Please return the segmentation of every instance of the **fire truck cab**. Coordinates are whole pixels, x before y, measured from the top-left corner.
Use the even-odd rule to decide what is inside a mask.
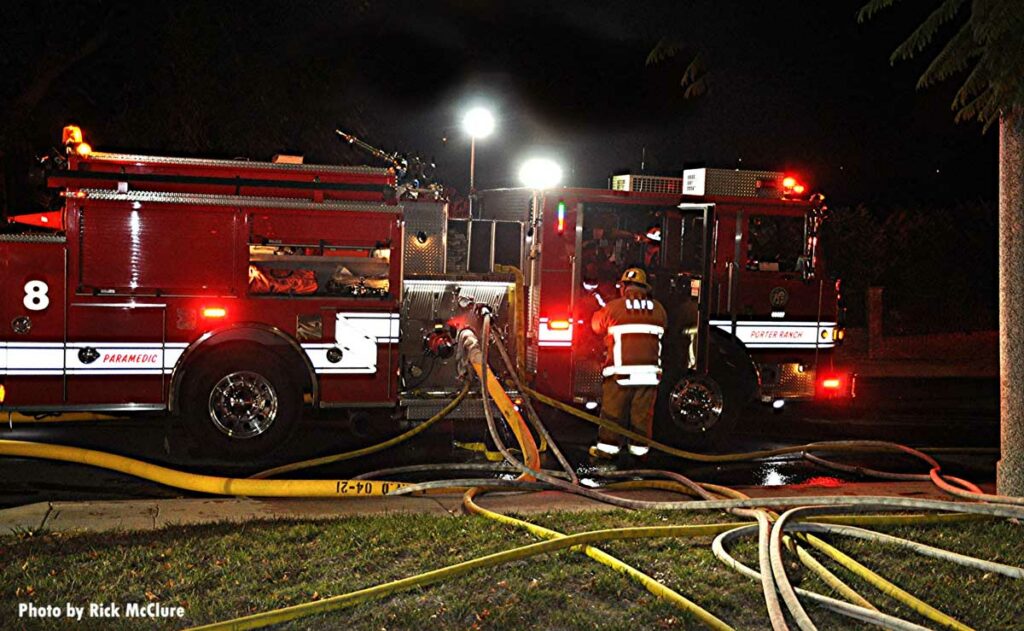
[[[489,221],[520,221],[535,228],[527,262],[529,304],[526,361],[539,391],[596,410],[600,405],[604,345],[590,330],[590,316],[617,293],[616,284],[624,268],[637,266],[646,269],[655,295],[670,314],[662,351],[663,376],[654,431],[664,440],[690,446],[710,445],[728,438],[741,409],[755,398],[778,407],[789,400],[852,396],[852,375],[836,375],[830,367],[830,352],[842,336],[837,283],[828,280],[817,239],[824,211],[820,196],[812,196],[793,178],[777,172],[696,169],[679,178],[628,175],[612,177],[611,190],[566,188],[535,192],[518,188],[482,192],[481,216]]]

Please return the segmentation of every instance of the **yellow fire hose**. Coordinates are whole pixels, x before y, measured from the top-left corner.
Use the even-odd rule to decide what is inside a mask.
[[[584,412],[572,406],[542,394],[530,388],[526,388],[526,394],[549,406],[613,432],[667,454],[688,460],[703,462],[735,462],[767,458],[776,456],[801,453],[816,447],[819,443],[814,443],[732,454],[705,454],[678,449],[627,429],[611,421]],[[834,442],[820,446],[830,451],[843,452],[860,452],[869,451],[861,444],[844,445]],[[876,452],[881,450],[892,451],[900,451],[894,446],[886,448],[880,446],[870,450]],[[865,441],[855,441],[861,443]]]
[[[877,453],[882,451],[908,454],[929,463],[930,470],[927,475],[933,484],[945,492],[964,499],[1024,506],[1024,499],[984,493],[975,485],[967,481],[941,473],[941,468],[935,460],[920,450],[894,443],[860,440],[818,442],[750,452],[727,454],[704,454],[678,449],[624,428],[613,422],[590,414],[528,388],[524,388],[528,395],[554,408],[667,454],[694,461],[705,462],[738,462],[817,450],[834,452]],[[954,482],[959,488],[948,482]]]
[[[809,445],[798,448],[789,448],[789,452],[802,451],[813,447],[828,448],[840,447],[844,450],[863,451],[869,450],[878,451],[879,447],[905,452],[922,458],[933,466],[930,475],[939,487],[948,490],[952,487],[942,480],[938,463],[924,454],[900,445],[873,444],[851,441],[846,444],[837,443]],[[916,610],[941,623],[955,626],[960,624],[955,620],[907,593],[875,574],[871,573],[872,584],[877,586],[884,585],[888,593],[894,594],[902,601]],[[773,568],[769,566],[764,554],[761,554],[761,572],[766,600],[774,627],[778,629],[786,629],[786,623],[782,615],[775,593],[775,586],[770,578]],[[763,512],[743,512],[744,517],[750,515],[757,517],[760,525],[761,541],[759,546],[763,553],[767,547],[767,521]],[[813,569],[818,570],[824,579],[835,586],[842,583],[817,562],[810,561],[810,555],[805,553],[805,562]],[[973,499],[982,499],[983,495],[976,493],[977,487],[965,481],[951,478],[954,482],[969,490],[962,494]],[[803,614],[796,597],[791,588],[784,595],[792,595],[792,598],[787,598],[787,606],[795,616]],[[765,452],[736,455],[731,455],[731,458],[742,459],[780,454],[780,450],[770,450]],[[860,603],[868,603],[858,594],[845,586],[840,591],[848,596],[852,596],[854,601]],[[485,316],[484,325],[484,352],[486,352],[488,320]],[[804,614],[804,619],[800,620],[802,628],[814,628]],[[702,454],[695,454],[676,450],[686,456],[700,456],[696,459],[709,458]],[[570,412],[580,416],[587,416],[568,406],[564,406]],[[591,416],[588,420],[601,424],[602,419]],[[465,498],[471,502],[473,491],[470,491]],[[608,429],[620,430],[618,425]],[[833,553],[842,554],[828,546]],[[776,564],[778,559],[773,559],[772,565]],[[538,393],[528,391],[532,396]],[[621,435],[629,432],[619,431]],[[654,441],[644,440],[649,444]],[[791,541],[787,535],[786,540]],[[777,531],[774,536],[779,536]],[[789,587],[788,582],[784,586]]]
[[[651,593],[660,598],[666,600],[694,616],[708,627],[720,630],[730,630],[732,627],[692,601],[653,578],[600,549],[588,545],[577,548],[591,558],[636,581]],[[479,492],[476,488],[467,490],[463,498],[463,506],[471,513],[526,530],[539,537],[550,540],[558,540],[566,538],[565,534],[522,520],[491,511],[480,506],[473,501]]]
[[[467,359],[486,392],[497,407],[514,434],[521,451],[526,466],[535,471],[540,469],[540,454],[536,443],[525,421],[501,384],[485,364],[484,351],[474,335],[468,335],[468,330],[460,333],[459,342]],[[534,480],[534,476],[525,473],[518,478],[529,482]],[[488,397],[484,396],[485,414],[490,415]],[[489,322],[489,316],[485,316],[485,322]]]
[[[832,572],[795,540],[790,537],[786,537],[785,542],[788,547],[806,567],[819,577],[828,587],[833,588],[836,592],[855,604],[877,612],[879,608],[874,605]],[[747,496],[735,490],[707,483],[703,483],[702,487],[726,497],[741,499]],[[855,519],[859,520],[880,516],[884,517],[887,515],[843,515],[840,519]],[[916,517],[930,518],[935,517],[963,517],[963,515],[912,515]],[[777,515],[773,511],[769,511],[769,515],[774,519]],[[842,523],[850,523],[848,520]]]
[[[945,626],[962,630],[967,628],[958,621],[899,587],[856,561],[825,541],[809,533],[803,533],[796,538],[809,544],[845,567],[850,571],[887,595],[897,600],[922,615]],[[788,545],[797,551],[798,558],[806,565],[817,572],[824,581],[852,602],[868,609],[878,609],[839,579],[792,539],[786,536]],[[908,523],[919,524],[926,523],[926,518],[939,516],[893,516],[895,523],[904,524]],[[737,499],[742,499],[747,497],[744,493],[725,487],[719,487],[724,495]],[[838,523],[851,525],[851,516],[843,516]],[[894,523],[886,519],[882,519],[875,522],[889,524]],[[778,515],[772,511],[771,516],[773,520],[778,519]],[[947,517],[963,517],[959,515],[948,515]],[[818,519],[827,519],[827,516],[818,516]]]
[[[689,538],[711,536],[745,525],[736,522],[723,524],[637,527],[600,530],[581,533],[519,547],[387,583],[325,599],[243,617],[228,621],[195,627],[194,630],[236,630],[257,628],[349,607],[394,593],[427,585],[466,574],[474,570],[579,546],[618,540],[671,537]]]
[[[8,412],[6,422],[10,424],[36,424],[59,423],[85,422],[127,420],[129,417],[95,413],[62,413],[54,415],[29,415],[18,412]]]
[[[39,457],[98,466],[187,490],[212,494],[262,496],[378,496],[407,485],[400,482],[330,480],[270,480],[236,479],[186,473],[124,457],[80,448],[18,441],[0,440],[0,454],[27,457]],[[640,572],[597,550],[593,550],[589,555],[636,579],[653,593],[678,604],[715,628],[729,628],[725,624],[690,601]],[[853,571],[867,578],[886,593],[895,594],[929,613],[942,614],[868,570],[849,557],[833,549],[819,539],[808,536],[814,546],[822,550]],[[559,533],[501,515],[499,521],[527,528],[538,536],[557,537]],[[499,518],[498,514],[483,509],[471,501],[477,490],[470,490],[466,497],[466,507],[473,512],[493,518]],[[910,521],[910,516],[897,517],[901,524]],[[719,491],[725,487],[713,487]],[[947,622],[940,618],[935,621]]]
[[[594,558],[637,580],[653,593],[682,607],[713,628],[728,629],[728,625],[703,610],[685,598],[635,569],[625,570],[615,565],[616,559],[610,555],[592,554],[588,551],[601,552],[588,545],[618,539],[662,536],[685,537],[709,536],[745,526],[743,522],[697,526],[692,525],[613,529],[575,535],[565,535],[479,507],[471,498],[478,492],[470,489],[467,510],[528,530],[551,540],[491,555],[387,583],[325,599],[199,627],[196,629],[246,629],[257,628],[353,606],[404,590],[421,587],[465,574],[476,569],[566,548],[581,549]],[[876,525],[884,523],[935,523],[940,524],[977,518],[963,515],[834,515],[815,518],[813,522]],[[643,485],[655,488],[671,488],[685,493],[686,489],[675,483],[664,481],[617,482],[615,488],[631,488]],[[555,543],[562,544],[555,547],[541,547]]]
[[[14,440],[0,440],[0,455],[47,459],[84,464],[112,470],[173,487],[205,494],[262,497],[361,497],[382,496],[408,485],[402,482],[353,480],[263,480],[231,478],[190,473],[176,470],[119,455],[75,447]]]
[[[459,406],[468,393],[471,383],[467,380],[455,398],[436,414],[429,419],[409,430],[388,440],[363,448],[346,452],[287,464],[256,473],[249,477],[255,479],[263,479],[308,468],[316,467],[341,461],[357,458],[384,450],[412,438],[426,430],[444,418]]]
[[[515,407],[504,403],[507,398],[504,388],[491,388],[491,383],[498,384],[492,373],[488,371],[486,356],[489,342],[490,316],[485,313],[484,318],[482,343],[477,343],[475,335],[462,337],[461,341],[467,357],[477,373],[479,379],[488,386],[484,395],[490,393],[508,425],[512,428],[525,458],[523,463],[526,468],[518,479],[533,480],[534,476],[527,472],[540,470],[539,454],[535,463],[531,463],[529,455],[536,447],[524,421]],[[588,546],[582,549],[588,556],[636,581],[655,596],[665,599],[693,615],[706,625],[720,631],[732,629],[726,623],[672,589],[640,571],[601,550]],[[504,516],[482,508],[472,500],[481,489],[466,490],[463,500],[464,507],[469,511],[508,524],[527,529],[535,535],[548,539],[562,539],[565,535],[524,521]],[[485,413],[492,436],[498,448],[507,459],[511,457],[495,432],[488,399],[484,396]],[[578,483],[572,471],[573,483]],[[515,431],[518,426],[522,431]],[[552,447],[557,454],[557,447]]]
[[[920,614],[946,627],[963,631],[969,631],[971,628],[909,593],[839,550],[813,535],[807,534],[806,539],[809,544],[831,558],[838,563],[882,592],[898,601]]]
[[[485,459],[490,462],[504,462],[505,458],[500,452],[489,449],[486,443],[482,442],[466,442],[454,441],[453,446],[457,448],[476,453],[482,454]]]

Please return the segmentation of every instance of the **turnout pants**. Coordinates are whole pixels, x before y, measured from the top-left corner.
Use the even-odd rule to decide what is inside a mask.
[[[649,438],[653,435],[654,408],[657,396],[658,387],[653,385],[637,386],[624,386],[617,384],[615,375],[604,379],[602,387],[602,402],[601,417]],[[598,437],[599,443],[622,446],[630,444],[626,438],[604,428],[599,428]]]

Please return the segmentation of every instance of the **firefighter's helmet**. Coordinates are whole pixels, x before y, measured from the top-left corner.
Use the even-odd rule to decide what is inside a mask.
[[[650,286],[647,281],[647,277],[646,273],[642,268],[632,267],[624,271],[620,279],[620,284],[631,284],[639,286],[649,290]]]

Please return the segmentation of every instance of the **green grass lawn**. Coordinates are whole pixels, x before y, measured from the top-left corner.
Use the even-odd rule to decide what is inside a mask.
[[[65,628],[68,621],[31,621],[17,618],[17,604],[31,600],[37,604],[155,602],[185,607],[186,618],[156,622],[141,620],[87,621],[78,628],[182,628],[328,597],[536,541],[529,533],[479,517],[400,515],[358,517],[327,521],[285,521],[168,528],[160,531],[93,534],[21,533],[0,537],[0,628]],[[565,551],[478,571],[464,577],[347,609],[289,623],[285,628],[411,629],[530,628],[674,629],[699,627],[696,621],[618,574],[578,553]],[[874,547],[853,539],[831,538],[839,548],[926,601],[978,629],[1024,629],[1024,582],[923,558],[901,550]],[[675,589],[739,629],[769,629],[759,585],[725,567],[712,555],[709,538],[614,542],[601,547]],[[1024,526],[1003,520],[938,526],[880,529],[892,534],[992,560],[1024,566]],[[600,513],[555,513],[529,516],[531,521],[566,533],[609,527],[736,520],[728,516],[619,511]],[[825,564],[883,610],[934,627],[831,562]],[[808,611],[821,628],[858,629],[862,626],[807,604]],[[829,593],[817,577],[795,568],[790,576],[803,587]],[[739,559],[756,567],[754,541],[745,541],[733,551]]]

